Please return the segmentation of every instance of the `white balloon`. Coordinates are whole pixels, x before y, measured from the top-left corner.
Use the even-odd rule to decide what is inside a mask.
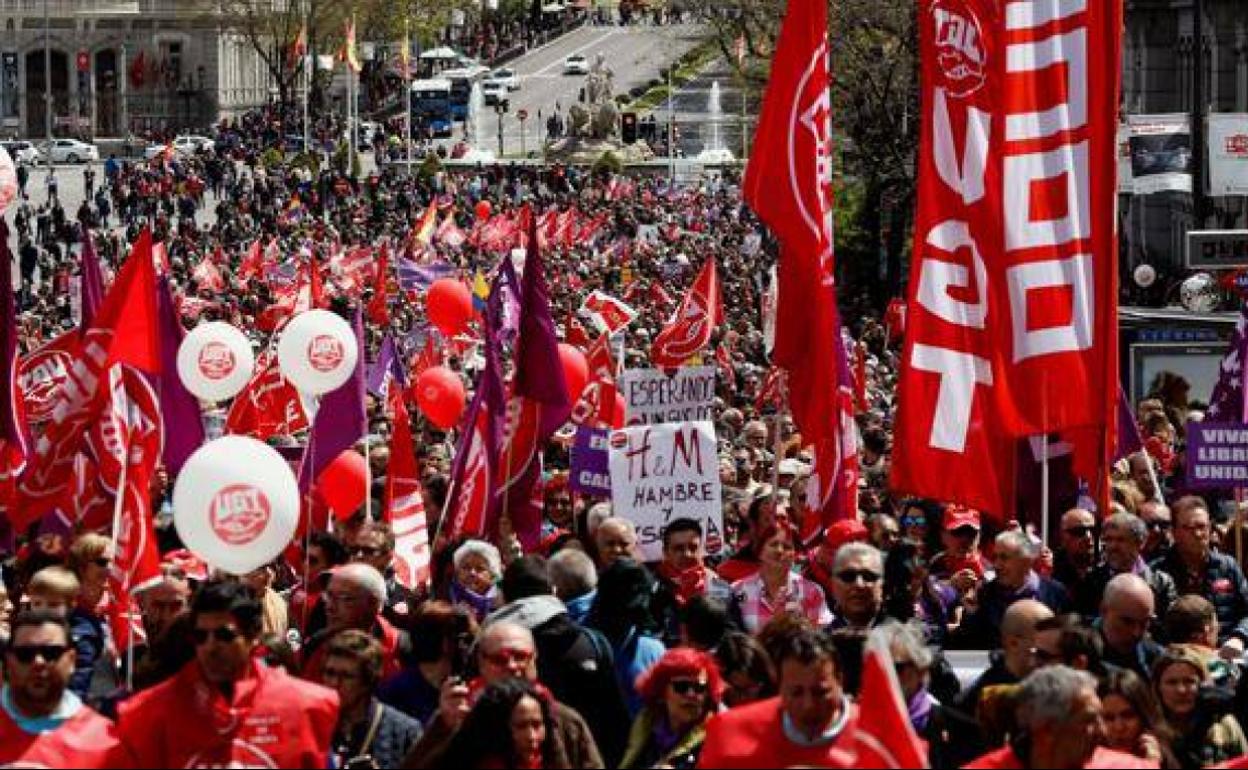
[[[1219,288],[1216,280],[1208,272],[1201,272],[1191,276],[1184,281],[1180,288],[1180,300],[1182,304],[1188,311],[1206,313],[1215,311],[1219,303]]]
[[[174,521],[178,534],[189,550],[212,566],[234,575],[245,575],[271,562],[285,550],[295,535],[300,515],[300,493],[295,475],[283,457],[274,449],[250,437],[227,436],[204,446],[189,459],[180,473],[173,493]]]
[[[18,188],[16,168],[13,160],[4,148],[0,146],[0,214],[3,214],[17,196]]]
[[[355,369],[360,351],[354,331],[349,323],[334,313],[322,310],[313,310],[295,317],[284,330],[278,345],[278,357],[280,370],[287,379],[303,392],[313,395],[322,395],[337,389],[348,381]]]
[[[244,389],[254,373],[255,357],[249,341],[241,331],[224,322],[211,322],[200,325],[185,338],[178,351],[177,367],[180,378],[190,392],[203,401],[219,402],[231,399]]]

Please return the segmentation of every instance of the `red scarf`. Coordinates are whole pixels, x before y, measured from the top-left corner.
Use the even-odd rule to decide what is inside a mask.
[[[707,571],[703,566],[699,565],[684,571],[680,571],[665,561],[660,563],[659,570],[660,576],[674,586],[677,605],[682,608],[695,597],[706,595],[707,590]]]

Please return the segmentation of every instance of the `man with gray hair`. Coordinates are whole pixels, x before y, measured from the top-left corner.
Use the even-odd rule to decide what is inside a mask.
[[[383,615],[387,598],[385,578],[376,568],[363,563],[351,563],[334,569],[330,573],[328,586],[323,595],[327,619],[327,627],[309,640],[303,652],[303,673],[305,678],[320,684],[325,654],[325,643],[343,631],[355,630],[370,634],[381,644],[383,653],[383,679],[401,671],[403,653],[410,647],[410,638],[386,620]]]
[[[582,551],[574,549],[562,550],[550,559],[547,565],[550,581],[555,594],[567,608],[568,614],[576,623],[584,625],[597,595],[598,573],[592,559]]]
[[[1097,692],[1097,680],[1092,675],[1062,666],[1052,666],[1036,671],[1023,682],[1017,697],[1016,719],[1022,735],[1009,746],[986,755],[966,766],[970,768],[996,768],[1039,767],[1072,770],[1089,767],[1143,768],[1157,765],[1130,755],[1100,747],[1104,738],[1103,707]]]
[[[1135,574],[1147,583],[1154,595],[1155,614],[1161,616],[1178,597],[1174,579],[1166,573],[1153,569],[1145,562],[1142,553],[1148,538],[1148,528],[1142,519],[1129,513],[1118,513],[1106,519],[1102,526],[1102,548],[1104,561],[1092,570],[1074,593],[1075,610],[1090,622],[1099,614],[1106,587],[1113,578],[1125,574]]]
[[[1017,529],[1004,532],[997,537],[994,557],[995,577],[978,590],[976,610],[967,616],[956,633],[951,635],[949,646],[956,649],[998,649],[1001,643],[1001,627],[1007,610],[1012,604],[1025,599],[1033,599],[1045,605],[1056,615],[1064,614],[1069,610],[1070,600],[1064,586],[1037,573],[1034,568],[1040,549],[1027,533]]]
[[[849,543],[838,551],[833,563],[833,597],[835,601],[834,619],[828,628],[829,632],[844,629],[863,631],[871,629],[881,616],[883,605],[883,558],[881,552],[873,546],[863,543]]]

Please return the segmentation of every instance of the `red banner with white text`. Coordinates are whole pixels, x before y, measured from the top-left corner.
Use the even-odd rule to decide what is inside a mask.
[[[1117,314],[1116,153],[1122,13],[1120,0],[1051,0],[1047,2],[998,2],[994,0],[918,0],[923,90],[916,234],[893,473],[897,491],[970,505],[1007,519],[1014,506],[1013,453],[1014,439],[1058,431],[1095,430],[1104,445],[1114,425]],[[1087,446],[1080,466],[1104,469],[1105,447]]]

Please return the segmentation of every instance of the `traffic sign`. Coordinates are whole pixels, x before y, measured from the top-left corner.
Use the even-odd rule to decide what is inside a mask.
[[[527,120],[529,116],[528,110],[524,109],[520,109],[517,113],[517,118],[522,122]]]
[[[90,69],[90,59],[87,51],[80,51],[77,55],[77,70],[80,72],[88,72]]]

